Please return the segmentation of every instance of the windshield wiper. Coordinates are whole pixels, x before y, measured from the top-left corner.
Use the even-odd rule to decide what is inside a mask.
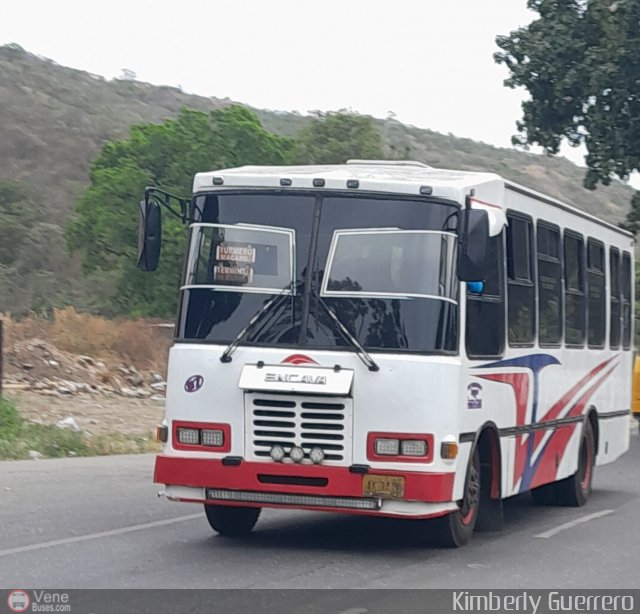
[[[232,361],[231,356],[239,344],[250,330],[282,297],[287,295],[289,291],[293,288],[294,283],[293,281],[283,288],[281,293],[275,295],[264,304],[249,321],[247,325],[242,329],[230,343],[220,357],[220,361],[224,363],[228,363]]]
[[[353,347],[356,353],[360,359],[367,367],[369,371],[376,372],[380,370],[379,366],[354,336],[350,332],[334,312],[316,292],[316,297],[320,305],[325,311],[336,325],[338,330],[342,335]]]

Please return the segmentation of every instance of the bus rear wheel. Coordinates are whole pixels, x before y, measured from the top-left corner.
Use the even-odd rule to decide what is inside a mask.
[[[477,522],[481,496],[481,475],[479,451],[476,447],[471,459],[465,484],[464,497],[459,509],[444,516],[432,520],[433,535],[437,544],[445,547],[454,548],[461,547],[468,543],[472,536]]]
[[[223,536],[236,537],[247,535],[251,532],[255,525],[261,512],[261,508],[243,507],[231,507],[206,504],[204,506],[207,519],[211,527],[218,533]]]
[[[537,505],[558,505],[578,507],[583,506],[591,493],[593,473],[595,462],[595,439],[591,422],[587,420],[584,426],[580,445],[577,470],[574,474],[565,479],[535,488],[531,492],[533,502]]]
[[[592,485],[593,471],[595,463],[595,439],[591,422],[587,420],[584,425],[580,446],[577,471],[571,476],[554,484],[558,503],[561,505],[577,507],[583,506],[586,502],[592,490]]]

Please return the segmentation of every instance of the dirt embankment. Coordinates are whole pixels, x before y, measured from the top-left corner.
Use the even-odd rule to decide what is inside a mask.
[[[18,322],[5,319],[4,386],[5,395],[16,400],[20,413],[29,421],[42,424],[59,424],[92,435],[115,433],[139,436],[148,435],[162,419],[164,408],[166,358],[172,335],[171,327],[153,322],[124,320],[114,321],[66,310],[57,313],[54,322],[31,319]]]

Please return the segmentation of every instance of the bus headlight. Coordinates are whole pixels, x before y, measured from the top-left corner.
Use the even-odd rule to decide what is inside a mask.
[[[201,432],[201,441],[202,445],[206,446],[219,447],[223,446],[224,442],[224,434],[222,430],[204,429]]]
[[[367,436],[367,458],[372,461],[418,463],[430,463],[433,459],[434,438],[433,434],[384,432],[370,432]]]
[[[380,438],[375,440],[375,454],[383,456],[397,456],[399,453],[399,447],[400,443],[398,439],[384,439]]]
[[[401,450],[401,455],[406,456],[411,456],[422,457],[427,455],[428,449],[427,442],[424,440],[402,440],[400,448]]]
[[[199,445],[199,429],[179,427],[177,430],[177,438],[179,443],[185,445]]]
[[[304,455],[305,455],[304,451],[301,447],[295,446],[290,450],[290,451],[289,455],[292,461],[296,462],[294,463],[299,463],[304,459]]]

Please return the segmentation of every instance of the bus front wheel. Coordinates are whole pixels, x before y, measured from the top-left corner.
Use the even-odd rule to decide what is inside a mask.
[[[236,537],[247,535],[251,532],[255,525],[261,512],[261,508],[243,507],[231,507],[206,504],[204,506],[207,519],[211,527],[218,533],[223,536]]]
[[[481,496],[481,471],[479,450],[476,446],[471,459],[465,483],[464,497],[459,509],[444,516],[432,520],[433,535],[437,544],[446,547],[455,548],[463,546],[468,543],[472,536],[477,522]]]

